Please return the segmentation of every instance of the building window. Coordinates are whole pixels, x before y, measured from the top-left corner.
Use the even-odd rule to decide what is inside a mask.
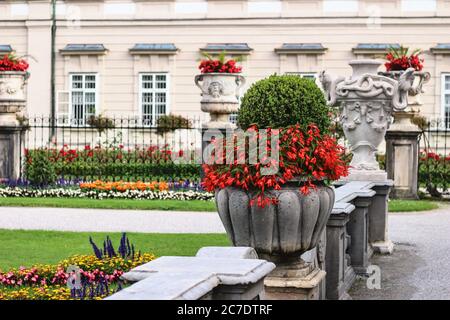
[[[70,124],[77,126],[85,126],[89,118],[95,115],[97,111],[98,91],[98,74],[71,74],[70,77]]]
[[[443,119],[445,124],[445,128],[450,128],[450,73],[448,73],[442,75],[442,114],[444,119]]]
[[[140,75],[140,90],[139,94],[140,110],[142,125],[147,126],[155,126],[158,119],[161,115],[169,114],[169,75],[165,73],[145,73]]]

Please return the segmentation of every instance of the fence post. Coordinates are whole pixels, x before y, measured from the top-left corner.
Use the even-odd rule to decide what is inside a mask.
[[[27,76],[25,72],[0,72],[0,182],[13,181],[19,179],[21,175],[20,169],[21,155],[21,150],[25,126],[25,117],[23,117],[23,111],[26,106],[26,100],[24,90]]]

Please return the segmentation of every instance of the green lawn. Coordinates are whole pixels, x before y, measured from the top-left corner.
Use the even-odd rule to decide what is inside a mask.
[[[27,266],[40,263],[43,264],[53,264],[72,255],[79,254],[91,254],[92,250],[89,241],[89,236],[92,236],[97,245],[101,245],[106,235],[110,235],[117,249],[121,233],[66,232],[43,231],[6,230],[0,229],[0,269],[5,270],[12,267]],[[157,256],[170,255],[186,256],[195,255],[198,249],[205,246],[228,246],[230,244],[225,234],[157,234],[127,233],[131,243],[135,245],[136,250],[153,253]]]
[[[10,197],[6,198],[0,198],[0,206],[14,206],[37,207],[55,207],[78,208],[111,209],[149,210],[182,211],[216,212],[215,204],[213,201],[191,200],[186,201],[178,200],[141,200],[119,199],[103,199],[103,200],[83,198],[41,198]],[[389,203],[389,212],[396,212],[422,211],[435,209],[439,207],[437,202],[425,200],[391,200]]]
[[[194,200],[185,201],[179,200],[143,200],[121,199],[101,199],[103,200],[84,198],[41,198],[11,197],[4,198],[0,197],[0,206],[15,206],[38,207],[54,207],[77,208],[111,209],[151,210],[191,211],[216,211],[215,204],[213,201]]]
[[[403,212],[420,211],[424,211],[436,209],[439,207],[438,203],[426,200],[391,200],[389,203],[389,212]]]

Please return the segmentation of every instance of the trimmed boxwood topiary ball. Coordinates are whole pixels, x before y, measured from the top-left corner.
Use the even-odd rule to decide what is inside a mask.
[[[238,125],[243,129],[247,129],[250,125],[255,124],[260,128],[270,127],[273,128],[280,128],[299,123],[304,129],[313,122],[317,125],[321,132],[328,132],[331,122],[330,115],[332,110],[327,105],[323,93],[317,85],[312,80],[300,77],[296,75],[272,75],[272,76],[254,83],[244,96],[242,100],[238,116]]]

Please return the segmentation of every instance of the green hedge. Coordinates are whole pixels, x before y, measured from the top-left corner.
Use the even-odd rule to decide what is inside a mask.
[[[241,128],[246,129],[254,123],[261,128],[269,127],[274,128],[281,128],[299,123],[304,129],[310,124],[315,123],[322,132],[328,132],[330,128],[332,111],[330,107],[328,107],[323,93],[315,83],[310,79],[302,78],[296,75],[273,75],[265,79],[256,82],[247,91],[242,100],[238,116],[238,123]]]

